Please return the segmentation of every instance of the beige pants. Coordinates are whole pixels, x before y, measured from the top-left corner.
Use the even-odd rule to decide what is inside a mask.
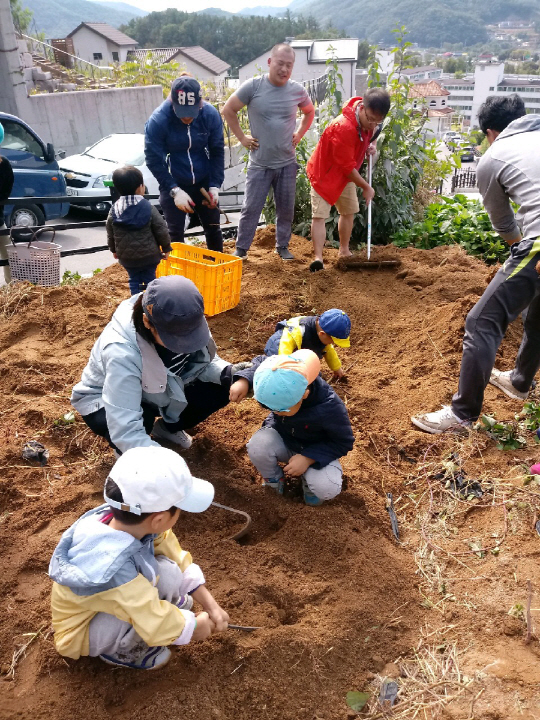
[[[353,182],[349,182],[345,187],[341,195],[338,199],[335,204],[337,210],[340,215],[347,215],[359,213],[359,205],[356,186]],[[330,215],[331,205],[325,200],[311,187],[312,217],[326,220]]]

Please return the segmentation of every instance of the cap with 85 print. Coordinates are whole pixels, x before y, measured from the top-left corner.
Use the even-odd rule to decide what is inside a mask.
[[[142,304],[145,315],[157,331],[162,342],[169,350],[182,354],[192,353],[205,348],[210,339],[210,332],[204,314],[204,299],[193,282],[182,276],[165,276],[154,280],[149,283],[142,297]]]
[[[112,500],[104,493],[105,501],[112,507],[138,515],[145,513],[162,512],[174,507],[193,513],[204,512],[210,505],[214,496],[214,486],[206,480],[193,477],[184,459],[170,449],[154,446],[133,448],[126,451],[116,462],[109,474],[109,478],[115,482],[122,494],[123,503]]]
[[[201,104],[201,90],[199,82],[190,76],[184,76],[176,79],[172,84],[171,89],[171,99],[174,112],[178,118],[184,117],[197,118]]]
[[[286,412],[300,401],[306,389],[316,378],[320,371],[320,360],[313,351],[305,349],[296,351],[289,355],[278,355],[267,358],[257,369],[254,375],[253,386],[255,399],[268,408],[278,412]]]

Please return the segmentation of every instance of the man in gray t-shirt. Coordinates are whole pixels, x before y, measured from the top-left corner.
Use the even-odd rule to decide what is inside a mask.
[[[223,109],[223,116],[242,145],[250,151],[244,202],[239,223],[235,256],[245,258],[253,240],[255,231],[270,188],[273,188],[276,207],[276,251],[284,261],[294,259],[288,248],[294,211],[297,166],[295,156],[295,148],[309,128],[314,118],[314,107],[303,85],[290,80],[294,63],[294,51],[288,44],[279,44],[274,47],[268,60],[269,74],[248,80],[230,97]],[[238,120],[238,112],[247,105],[251,136],[243,133]],[[295,132],[298,107],[303,114],[299,129]]]

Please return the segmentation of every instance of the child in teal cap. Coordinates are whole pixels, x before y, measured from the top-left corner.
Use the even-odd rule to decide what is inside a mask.
[[[328,365],[336,378],[344,377],[344,372],[341,367],[341,363],[334,346],[345,348],[350,346],[351,321],[348,315],[342,310],[334,308],[323,313],[319,316],[300,316],[278,322],[274,333],[267,342],[264,352],[267,356],[289,354],[301,349],[308,349],[314,352],[320,359],[324,357]]]
[[[342,470],[339,460],[353,448],[354,436],[346,408],[340,398],[319,374],[320,362],[313,351],[302,349],[289,355],[261,356],[254,359],[250,368],[236,374],[246,385],[246,391],[252,387],[256,401],[271,411],[260,429],[249,440],[247,448],[250,459],[262,476],[264,485],[282,493],[284,473],[290,476],[302,478],[304,500],[308,505],[317,506],[339,494],[342,486]]]

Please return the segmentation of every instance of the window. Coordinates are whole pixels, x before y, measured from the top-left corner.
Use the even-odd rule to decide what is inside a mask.
[[[102,53],[98,52],[94,52],[93,55],[93,57],[94,61],[98,61],[102,60]]]
[[[27,152],[44,160],[44,149],[38,141],[21,125],[10,120],[3,120],[2,123],[4,130],[4,139],[1,146],[3,149]]]
[[[441,106],[445,106],[446,105],[446,101],[447,100],[443,99],[441,101]]]
[[[432,107],[436,107],[436,103],[437,104],[435,100],[431,100],[429,103],[429,106]]]
[[[112,60],[115,62],[119,62],[119,53],[116,51],[112,51]]]
[[[494,89],[494,86],[490,86],[489,89],[489,91],[492,91],[490,92],[494,91],[495,87]]]

